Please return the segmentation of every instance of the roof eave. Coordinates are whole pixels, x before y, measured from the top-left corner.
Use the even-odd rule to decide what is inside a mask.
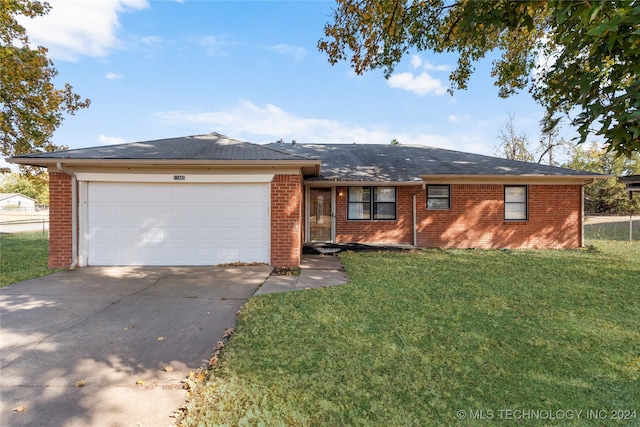
[[[567,175],[516,174],[499,174],[487,175],[465,174],[424,174],[419,177],[426,182],[453,184],[460,183],[472,183],[493,184],[516,183],[539,184],[579,184],[583,185],[599,179],[607,179],[612,177],[608,175],[593,174]]]
[[[216,166],[220,166],[237,168],[274,167],[300,167],[304,174],[315,175],[319,175],[320,165],[320,161],[316,160],[304,160],[300,159],[290,160],[213,160],[187,159],[108,159],[48,158],[20,157],[13,157],[5,159],[9,162],[17,164],[44,167],[55,167],[59,164],[72,167],[77,166],[104,167],[137,167],[178,166],[184,167],[189,166],[199,167]]]
[[[408,181],[385,181],[375,180],[377,181],[369,180],[343,180],[321,179],[305,179],[305,184],[312,185],[315,187],[327,187],[350,186],[410,186],[423,185],[424,181],[420,180]]]

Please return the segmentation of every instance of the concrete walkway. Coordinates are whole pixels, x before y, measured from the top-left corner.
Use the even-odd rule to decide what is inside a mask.
[[[342,285],[348,283],[348,278],[339,257],[328,255],[308,255],[304,254],[302,258],[301,265],[301,274],[297,276],[271,275],[257,291],[256,296],[267,294],[309,289],[315,289],[333,286]]]

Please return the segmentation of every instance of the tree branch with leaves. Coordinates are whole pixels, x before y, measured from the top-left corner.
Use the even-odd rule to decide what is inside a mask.
[[[56,88],[53,82],[58,73],[53,63],[47,56],[47,48],[40,46],[31,48],[25,28],[18,23],[17,16],[24,16],[31,18],[47,14],[50,9],[48,3],[25,0],[0,0],[0,140],[0,149],[3,155],[11,156],[35,152],[54,151],[59,148],[51,142],[52,135],[62,122],[65,114],[75,114],[78,110],[89,107],[89,99],[82,99],[68,83],[62,88]]]
[[[640,2],[633,0],[616,1],[562,0],[549,1],[529,0],[518,1],[426,0],[338,0],[332,22],[327,23],[318,46],[332,64],[349,59],[356,73],[360,74],[375,69],[383,69],[387,79],[405,54],[411,51],[458,52],[457,66],[450,75],[451,91],[465,89],[477,61],[494,51],[500,52],[500,58],[493,62],[492,75],[501,97],[507,97],[529,86],[532,96],[547,110],[543,122],[546,133],[552,131],[565,116],[578,129],[578,143],[584,143],[591,134],[599,135],[606,141],[607,149],[627,156],[640,150],[640,86],[636,78],[640,73]]]

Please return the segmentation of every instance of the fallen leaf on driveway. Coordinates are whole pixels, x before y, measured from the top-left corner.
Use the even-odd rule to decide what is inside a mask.
[[[161,336],[157,338],[157,341],[162,341],[166,340],[166,337],[165,336]]]
[[[232,327],[228,327],[223,333],[223,338],[229,338],[234,332],[234,328]]]
[[[171,366],[166,366],[162,369],[166,372],[173,372],[174,370],[175,369]]]
[[[77,388],[84,387],[86,383],[86,382],[83,378],[83,380],[76,382],[74,386]]]
[[[126,327],[125,326],[124,331],[130,330],[128,329],[132,329],[136,326],[134,325],[130,325]]]
[[[144,385],[144,381],[142,380],[138,380],[137,382],[136,380],[136,385]]]
[[[27,405],[22,406],[18,407],[17,407],[13,409],[13,411],[18,412],[23,412],[27,409]]]
[[[198,370],[194,371],[190,371],[188,379],[192,381],[194,380],[198,380],[200,381],[204,380],[205,376],[199,368]]]

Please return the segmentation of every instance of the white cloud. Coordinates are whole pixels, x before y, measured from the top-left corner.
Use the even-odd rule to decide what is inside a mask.
[[[19,170],[19,166],[15,164],[6,162],[4,158],[5,157],[0,156],[0,168],[3,169],[7,168],[13,172],[18,172]],[[0,183],[3,179],[4,175],[0,173]]]
[[[277,44],[279,45],[270,46],[268,49],[282,55],[292,56],[295,61],[301,61],[307,55],[307,51],[303,47],[294,46],[283,44]]]
[[[294,140],[303,143],[351,143],[356,142],[362,144],[370,143],[387,144],[394,138],[406,145],[423,145],[489,154],[490,145],[484,144],[472,128],[468,134],[442,135],[420,130],[394,130],[383,124],[367,126],[343,122],[335,119],[300,117],[272,104],[260,106],[248,101],[241,101],[237,105],[215,111],[205,112],[171,111],[155,113],[161,124],[167,126],[182,127],[186,125],[191,129],[199,129],[195,133],[203,133],[213,131],[233,137],[257,143],[273,142],[281,138],[288,142]]]
[[[111,49],[119,47],[122,43],[115,34],[120,27],[118,14],[124,12],[144,9],[150,6],[147,0],[78,1],[50,0],[51,10],[47,15],[30,19],[22,16],[19,21],[27,30],[31,43],[48,47],[50,58],[72,61],[83,55],[95,57],[106,56]]]
[[[218,37],[214,36],[206,36],[199,39],[199,43],[206,51],[208,55],[213,56],[219,55],[222,56],[226,56],[227,54],[223,48],[224,46],[230,44],[222,40]]]
[[[419,68],[422,64],[422,59],[417,55],[413,55],[411,58],[411,64],[414,69]]]
[[[434,65],[426,61],[423,65],[423,69],[429,71],[449,71],[450,67],[448,65],[444,64],[438,65]]]
[[[121,75],[116,73],[110,72],[105,75],[106,80],[107,79],[112,80],[122,79],[124,77]]]
[[[405,73],[395,74],[390,77],[387,81],[388,85],[393,88],[408,90],[421,96],[433,93],[437,95],[442,95],[446,93],[446,88],[439,79],[436,79],[430,76],[427,72],[423,72],[419,75],[415,75],[406,71]]]
[[[98,141],[103,144],[108,145],[124,144],[126,141],[122,138],[109,136],[101,134],[98,138]]]
[[[451,114],[448,116],[448,120],[455,123],[456,122],[469,121],[471,117],[468,115],[463,115]]]
[[[140,42],[144,45],[150,47],[154,47],[160,45],[164,40],[161,36],[151,35],[149,36],[145,36],[141,38],[140,37]]]
[[[412,69],[417,69],[421,67],[423,70],[430,71],[450,71],[450,66],[445,64],[437,65],[432,64],[428,61],[424,61],[417,55],[413,55],[410,60]]]

